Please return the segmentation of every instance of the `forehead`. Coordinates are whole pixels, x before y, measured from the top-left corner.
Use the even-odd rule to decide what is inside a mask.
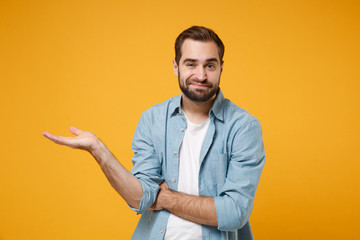
[[[218,59],[220,62],[218,50],[216,43],[213,41],[208,41],[204,42],[191,39],[186,39],[183,44],[181,50],[181,57],[180,62],[184,59],[188,58],[195,59],[200,60],[198,61],[203,61],[207,59],[214,58]]]

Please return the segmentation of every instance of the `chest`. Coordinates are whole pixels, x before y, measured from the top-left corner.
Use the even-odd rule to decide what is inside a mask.
[[[200,156],[199,163],[199,170],[198,183],[199,195],[204,196],[214,196],[219,192],[221,187],[225,182],[228,165],[228,135],[226,125],[219,121],[210,118],[209,125],[204,136],[203,144],[193,144],[202,149],[199,149]],[[183,143],[187,126],[185,119],[181,115],[176,117],[167,119],[166,124],[156,124],[153,126],[152,133],[153,141],[156,153],[160,160],[162,168],[162,174],[171,189],[178,190],[180,152],[181,144]]]

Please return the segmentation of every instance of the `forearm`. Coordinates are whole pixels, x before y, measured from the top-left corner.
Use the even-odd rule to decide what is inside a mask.
[[[167,210],[173,214],[177,216],[196,223],[201,224],[213,226],[217,226],[218,225],[215,205],[213,197],[202,197],[190,195],[170,190],[166,190],[164,195],[159,195],[163,208]]]
[[[70,127],[70,131],[77,137],[67,137],[57,136],[47,132],[42,132],[42,135],[49,139],[55,143],[73,148],[87,150],[92,154],[99,164],[104,173],[113,187],[124,199],[129,205],[135,208],[139,208],[141,197],[142,199],[142,187],[140,181],[121,165],[105,145],[92,133],[87,131],[83,131],[74,127]]]
[[[108,180],[112,186],[123,198],[129,205],[135,208],[139,208],[140,202],[142,195],[142,187],[140,181],[119,163],[119,162],[106,146],[100,141],[90,152],[94,157],[98,163]]]

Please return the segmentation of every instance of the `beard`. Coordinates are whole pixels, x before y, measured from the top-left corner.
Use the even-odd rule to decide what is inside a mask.
[[[205,102],[212,98],[214,95],[218,93],[219,89],[219,86],[220,80],[219,78],[218,84],[212,84],[206,81],[200,81],[196,79],[192,79],[190,78],[185,80],[185,85],[183,80],[182,82],[181,80],[180,73],[178,73],[178,80],[180,88],[183,94],[191,100],[197,102]],[[203,89],[196,89],[192,90],[188,87],[193,83],[200,83],[207,86],[207,88]]]

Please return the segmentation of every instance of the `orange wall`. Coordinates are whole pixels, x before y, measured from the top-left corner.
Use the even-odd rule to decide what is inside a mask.
[[[192,25],[205,25],[217,31],[226,44],[225,63],[221,86],[225,96],[257,117],[262,122],[267,159],[259,186],[251,221],[256,240],[323,239],[355,239],[358,235],[360,207],[359,175],[360,165],[358,148],[360,128],[359,86],[360,74],[360,10],[358,1],[268,1],[140,1],[20,1],[0,0],[0,138],[1,154],[0,181],[0,240],[25,239],[129,239],[139,219],[111,187],[90,154],[56,145],[41,136],[41,132],[47,130],[56,134],[69,135],[68,127],[73,125],[96,133],[127,168],[131,168],[131,139],[141,112],[153,105],[180,93],[172,69],[173,43],[179,32]]]

